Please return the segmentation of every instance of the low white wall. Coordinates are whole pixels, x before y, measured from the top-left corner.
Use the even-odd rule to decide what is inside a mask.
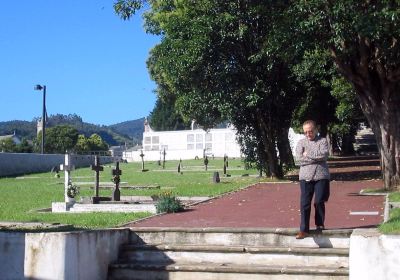
[[[75,279],[79,280],[94,279],[107,279],[108,265],[117,259],[120,245],[129,241],[129,229],[112,229],[110,230],[103,230],[72,232],[38,233],[18,233],[0,232],[0,279],[44,279],[48,280],[57,279]]]
[[[53,166],[58,166],[64,162],[64,154],[46,154],[24,153],[0,153],[0,176],[13,176],[17,175],[41,172],[49,172]],[[72,155],[71,160],[75,167],[85,167],[90,165],[94,163],[94,155]],[[114,161],[114,158],[109,156],[100,156],[100,163],[109,163]]]
[[[183,150],[167,150],[165,158],[166,161],[171,160],[180,160],[180,159],[184,160],[193,159],[197,158],[203,160],[203,150],[195,150],[191,151]],[[154,161],[163,160],[163,155],[158,151],[143,151],[144,157],[144,161]],[[135,151],[131,152],[124,152],[123,158],[129,162],[141,162],[141,156],[140,158],[141,151]],[[240,158],[241,156],[240,152],[234,153],[236,154],[230,153],[225,154],[230,158]],[[215,155],[213,156],[222,158],[225,155],[220,153]],[[206,155],[210,158],[213,155],[208,154]]]
[[[387,280],[400,279],[400,235],[384,235],[379,233],[377,229],[355,229],[350,238],[350,256],[349,260],[350,270],[350,280],[357,280],[361,279],[366,280],[370,279],[373,280]]]

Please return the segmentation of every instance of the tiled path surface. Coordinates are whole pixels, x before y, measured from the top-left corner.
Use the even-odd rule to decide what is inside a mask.
[[[157,216],[130,225],[136,227],[268,227],[297,228],[299,224],[299,189],[298,182],[273,184],[269,183],[255,185],[244,190],[226,195],[197,205],[184,212]],[[359,195],[360,190],[367,188],[382,188],[383,184],[381,180],[365,179],[375,175],[379,169],[378,161],[374,160],[348,160],[331,162],[330,165],[333,181],[331,181],[331,195],[329,201],[326,205],[326,229],[336,229],[377,226],[383,219],[384,196],[363,196]],[[311,230],[313,227],[313,211],[311,217]],[[376,216],[374,212],[379,212]]]

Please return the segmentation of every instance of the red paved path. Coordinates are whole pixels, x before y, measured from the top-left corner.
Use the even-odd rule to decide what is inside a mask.
[[[266,227],[297,228],[299,224],[299,188],[298,183],[281,183],[277,184],[263,183],[248,188],[204,203],[199,204],[184,212],[179,213],[162,215],[131,224],[136,227]],[[337,229],[375,226],[383,221],[384,196],[359,196],[360,189],[371,188],[382,188],[383,184],[381,180],[362,180],[358,181],[331,181],[331,195],[329,201],[326,205],[326,229]],[[333,162],[331,171],[335,177],[339,178],[343,175],[350,180],[354,180],[359,176],[363,177],[366,173],[359,173],[370,170],[377,171],[378,167],[369,161],[359,161],[354,163],[348,162]],[[350,212],[367,212],[373,212],[378,211],[379,215],[351,215]],[[314,224],[312,211],[310,225],[312,230]],[[362,165],[351,168],[347,165]]]

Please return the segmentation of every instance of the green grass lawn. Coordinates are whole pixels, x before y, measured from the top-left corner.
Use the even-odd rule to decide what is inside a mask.
[[[380,225],[379,228],[382,233],[389,234],[400,234],[400,208],[396,208],[391,210],[390,211],[390,217],[388,221],[387,222]],[[389,195],[389,201],[394,202],[400,202],[400,192],[394,192],[390,194]]]
[[[144,167],[150,171],[141,172],[141,163],[119,164],[122,171],[121,180],[123,186],[160,186],[160,189],[134,190],[121,188],[121,195],[157,195],[167,190],[178,196],[214,196],[234,190],[259,182],[259,178],[252,176],[241,176],[245,174],[256,175],[256,170],[245,170],[243,162],[239,160],[229,160],[228,174],[232,177],[224,177],[222,173],[223,159],[209,160],[208,171],[205,171],[202,160],[190,160],[182,162],[182,174],[177,172],[178,161],[167,161],[164,169],[155,162],[146,162]],[[148,216],[150,213],[79,213],[73,214],[65,213],[38,212],[37,210],[51,207],[51,202],[62,202],[64,198],[64,174],[60,172],[60,178],[55,178],[53,174],[49,173],[31,174],[23,176],[4,178],[0,178],[0,221],[36,222],[70,224],[78,228],[100,228],[113,227]],[[94,172],[88,168],[83,168],[72,171],[72,182],[78,184],[94,182]],[[100,173],[100,182],[111,182],[112,178],[111,171],[114,165],[110,164],[104,164],[104,171]],[[93,184],[82,184],[80,188],[80,195],[76,198],[78,202],[81,196],[94,196]],[[214,171],[219,171],[222,183],[212,184],[212,176]],[[100,196],[111,196],[112,189],[100,188]]]

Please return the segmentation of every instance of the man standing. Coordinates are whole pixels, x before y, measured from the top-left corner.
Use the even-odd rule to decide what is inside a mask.
[[[316,229],[320,231],[324,229],[325,211],[325,202],[328,201],[330,190],[329,180],[330,176],[327,164],[328,153],[328,147],[327,140],[317,135],[316,123],[311,120],[304,121],[303,128],[305,138],[299,141],[296,148],[296,158],[300,166],[299,176],[301,193],[300,205],[301,217],[300,232],[296,235],[296,239],[302,239],[308,236],[310,228],[309,221],[310,223],[311,203],[314,194],[315,221]]]

